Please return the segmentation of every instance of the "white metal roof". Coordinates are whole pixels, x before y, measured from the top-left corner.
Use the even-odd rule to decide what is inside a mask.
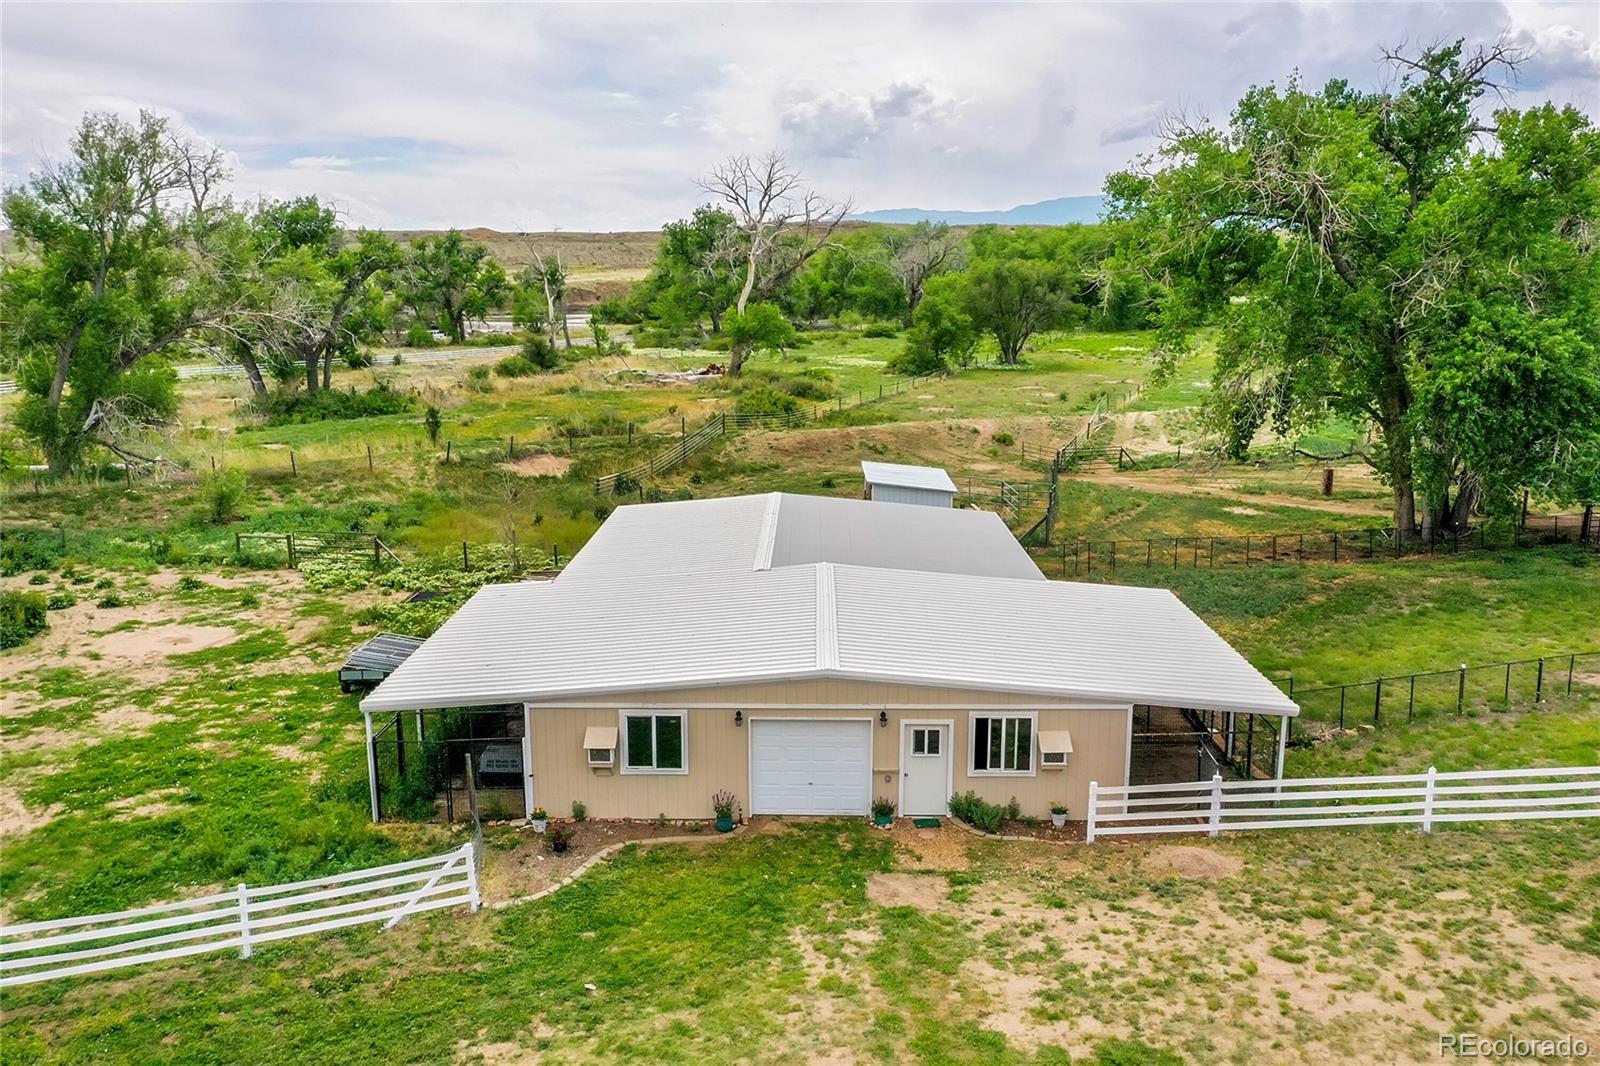
[[[986,511],[931,508],[842,498],[773,493],[735,497],[624,506],[618,507],[555,581],[568,585],[600,576],[700,573],[777,568],[822,562],[1044,580],[1043,575],[998,516]]]
[[[1051,697],[1294,715],[1297,706],[1166,590],[898,570],[824,563],[757,569],[603,577],[486,587],[360,704],[367,711],[486,705],[773,680],[835,678],[1018,692]]]
[[[867,484],[912,488],[954,493],[957,487],[944,469],[935,467],[862,461],[860,465]]]

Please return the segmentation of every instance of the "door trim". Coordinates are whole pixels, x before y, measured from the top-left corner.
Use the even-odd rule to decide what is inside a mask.
[[[899,752],[897,760],[898,788],[896,811],[897,816],[903,817],[904,791],[909,762],[910,726],[943,726],[948,728],[946,749],[948,756],[946,760],[947,780],[945,795],[944,816],[949,817],[948,799],[953,793],[953,779],[956,760],[954,748],[956,719],[905,718],[900,720]]]
[[[874,737],[871,728],[876,722],[872,717],[823,715],[758,715],[750,714],[745,717],[747,774],[747,796],[749,815],[754,817],[754,765],[753,750],[754,724],[759,721],[813,721],[836,722],[864,722],[869,724],[866,770],[868,814],[870,818],[870,805],[873,799],[873,753],[875,748]],[[820,817],[852,817],[852,815],[825,815]],[[783,815],[762,815],[770,817],[783,817]],[[792,815],[798,817],[810,817],[806,815]]]

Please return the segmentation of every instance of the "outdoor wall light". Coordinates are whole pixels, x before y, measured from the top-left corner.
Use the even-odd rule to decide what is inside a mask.
[[[739,727],[743,725],[743,719],[742,710],[736,710],[734,720],[736,727]]]
[[[887,727],[888,723],[888,716],[886,710],[881,710],[878,719],[880,727]]]

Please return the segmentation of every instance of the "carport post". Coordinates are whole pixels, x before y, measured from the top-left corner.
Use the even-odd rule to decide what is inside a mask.
[[[371,816],[373,822],[379,821],[379,801],[376,757],[373,736],[371,711],[363,711],[365,732],[367,763],[369,775],[369,789]]]

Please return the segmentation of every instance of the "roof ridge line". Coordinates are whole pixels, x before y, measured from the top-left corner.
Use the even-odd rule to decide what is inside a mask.
[[[782,492],[769,492],[767,496],[752,569],[757,572],[771,570]]]
[[[818,670],[837,670],[839,666],[836,595],[833,563],[824,562],[815,564],[817,581],[816,594],[817,647],[816,664]]]

